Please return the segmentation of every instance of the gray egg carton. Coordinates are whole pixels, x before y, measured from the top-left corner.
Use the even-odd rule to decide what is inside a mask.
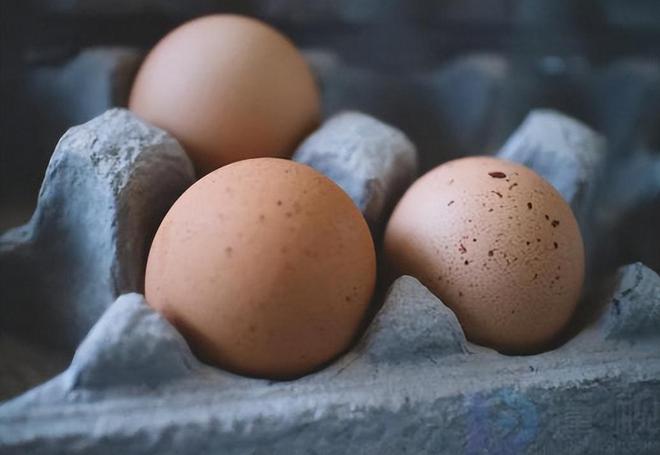
[[[448,453],[541,453],[650,454],[660,452],[660,277],[639,262],[620,268],[590,321],[555,350],[532,356],[506,356],[468,342],[453,312],[413,277],[401,277],[388,289],[381,307],[354,347],[322,370],[293,381],[279,382],[242,377],[199,363],[175,328],[149,307],[140,293],[149,241],[168,206],[194,181],[192,166],[179,144],[163,131],[143,123],[127,111],[116,108],[64,134],[52,156],[32,221],[0,237],[0,283],[3,289],[0,349],[0,393],[11,398],[0,405],[0,450],[3,454],[272,453]],[[341,185],[361,209],[377,239],[389,210],[417,173],[416,149],[403,133],[367,115],[349,111],[329,119],[299,147],[293,158],[319,169]],[[588,230],[592,202],[605,156],[605,141],[587,127],[555,111],[533,111],[502,149],[501,155],[533,167],[561,191]],[[66,371],[22,394],[14,396],[63,370],[69,359],[58,352],[78,346]]]

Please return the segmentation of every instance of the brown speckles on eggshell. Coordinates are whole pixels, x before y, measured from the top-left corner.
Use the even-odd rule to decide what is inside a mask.
[[[580,292],[583,274],[583,248],[577,225],[570,209],[558,193],[544,180],[524,166],[488,157],[472,157],[453,161],[451,166],[441,166],[429,172],[413,184],[394,211],[385,233],[385,253],[388,263],[402,273],[418,277],[434,293],[455,312],[470,340],[499,349],[530,352],[541,346],[561,330],[572,312]],[[502,172],[506,178],[487,176],[491,172]],[[556,279],[555,268],[562,267],[561,279]],[[451,178],[456,182],[450,187],[445,184]],[[553,227],[551,221],[557,219],[562,223]],[[472,267],[476,259],[479,267]]]
[[[262,158],[236,162],[221,168],[196,182],[175,203],[166,216],[154,239],[148,261],[145,284],[147,302],[158,311],[169,302],[181,302],[169,314],[175,325],[193,327],[198,336],[185,335],[194,351],[203,356],[203,360],[239,373],[272,378],[290,378],[310,371],[347,349],[361,323],[374,290],[376,265],[373,242],[364,218],[345,192],[328,179],[309,167],[287,160]],[[180,241],[187,230],[195,233],[185,242]],[[216,215],[220,207],[225,218],[221,222]],[[232,187],[231,196],[222,190],[226,187]]]

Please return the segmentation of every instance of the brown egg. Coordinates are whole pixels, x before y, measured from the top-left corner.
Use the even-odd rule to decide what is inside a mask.
[[[416,277],[455,312],[470,340],[506,352],[532,352],[543,348],[564,328],[572,314],[580,295],[584,274],[584,250],[579,228],[570,207],[550,184],[529,168],[503,160],[487,157],[470,157],[449,162],[433,169],[414,183],[396,207],[387,227],[385,237],[385,252],[388,263],[400,273]]]
[[[260,377],[289,378],[307,373],[335,357],[349,346],[363,318],[374,289],[376,271],[373,241],[364,218],[349,197],[333,182],[308,166],[281,159],[262,158],[238,162],[219,169],[198,181],[179,198],[164,219],[153,241],[146,270],[146,298],[150,305],[162,313],[179,329],[202,359],[236,372]]]
[[[190,21],[171,32],[159,42],[147,57],[136,77],[130,97],[129,107],[142,118],[170,132],[181,142],[195,164],[200,174],[205,174],[225,164],[244,159],[259,157],[289,157],[297,145],[319,122],[319,94],[312,74],[302,56],[290,41],[271,27],[255,19],[232,15],[212,15]]]

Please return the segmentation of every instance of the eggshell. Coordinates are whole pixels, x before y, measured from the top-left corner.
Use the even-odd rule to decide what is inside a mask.
[[[255,19],[232,15],[211,15],[187,22],[163,38],[150,53],[137,74],[130,97],[129,107],[142,118],[170,132],[181,142],[202,175],[230,162],[257,157],[290,157],[298,143],[319,123],[319,94],[312,74],[301,54],[288,39],[269,26]]]
[[[578,225],[570,208],[555,189],[546,181],[527,167],[491,157],[470,157],[449,162],[430,171],[412,185],[396,207],[386,229],[384,245],[388,264],[398,273],[415,276],[456,313],[469,340],[507,352],[532,352],[541,349],[557,335],[569,320],[580,296],[584,273],[584,249]]]
[[[177,200],[159,227],[150,251],[146,273],[146,297],[149,304],[162,313],[182,332],[198,355],[206,361],[243,374],[273,378],[289,378],[304,374],[327,362],[347,348],[356,334],[374,290],[376,272],[374,245],[365,220],[350,198],[333,182],[308,166],[282,159],[263,158],[237,162],[215,171],[198,181]]]

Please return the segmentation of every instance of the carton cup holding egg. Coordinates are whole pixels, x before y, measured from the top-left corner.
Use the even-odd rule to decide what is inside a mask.
[[[579,227],[571,209],[558,192],[546,181],[527,167],[504,160],[490,157],[470,157],[448,162],[434,169],[416,181],[399,202],[387,226],[384,248],[390,267],[417,278],[456,313],[463,328],[471,341],[509,353],[528,353],[540,351],[553,343],[572,317],[581,293],[584,274],[584,249]]]
[[[259,158],[237,162],[216,170],[197,182],[178,199],[166,216],[154,238],[146,268],[145,296],[150,305],[165,315],[184,335],[201,357],[213,364],[245,374],[270,378],[295,378],[316,369],[346,350],[356,335],[374,291],[376,276],[376,258],[372,238],[363,216],[345,192],[329,179],[306,165],[283,159]]]
[[[145,120],[168,131],[182,144],[192,160],[199,175],[203,175],[231,162],[258,157],[290,157],[298,143],[318,125],[320,113],[319,93],[311,70],[303,57],[290,40],[265,23],[248,17],[222,14],[207,16],[188,21],[165,36],[147,56],[136,76],[130,95],[129,108]]]

